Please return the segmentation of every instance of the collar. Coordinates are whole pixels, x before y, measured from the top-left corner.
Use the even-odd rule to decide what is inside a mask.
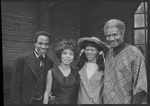
[[[40,55],[39,54],[37,50],[35,48],[34,52],[36,57],[39,58]],[[41,55],[43,56],[44,59],[45,57],[45,55]]]
[[[114,48],[113,47],[113,52],[114,56],[118,55],[120,51],[124,49],[125,48],[127,44],[123,42],[124,43],[122,43],[118,46]]]

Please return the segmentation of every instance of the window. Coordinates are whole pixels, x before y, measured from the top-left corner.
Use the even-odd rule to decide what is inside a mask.
[[[147,13],[147,6],[148,8],[147,2],[141,2],[141,3],[137,9],[134,14],[134,45],[139,48],[145,57],[145,61],[147,58],[146,59],[147,55],[147,48],[148,44],[147,46],[148,36],[148,28],[147,15],[148,11]]]

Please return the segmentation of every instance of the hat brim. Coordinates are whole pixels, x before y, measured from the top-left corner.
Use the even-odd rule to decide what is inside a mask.
[[[107,47],[104,43],[104,42],[96,40],[97,39],[93,39],[88,37],[82,37],[84,38],[80,38],[78,41],[78,44],[80,48],[83,48],[86,41],[92,42],[96,43],[99,47],[103,49],[104,51],[107,50]]]

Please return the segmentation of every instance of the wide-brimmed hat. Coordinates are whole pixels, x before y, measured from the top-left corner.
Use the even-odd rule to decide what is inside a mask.
[[[80,48],[82,49],[84,46],[86,41],[88,41],[96,43],[99,47],[103,49],[104,51],[108,49],[105,43],[98,38],[96,37],[83,37],[79,39],[78,42]]]

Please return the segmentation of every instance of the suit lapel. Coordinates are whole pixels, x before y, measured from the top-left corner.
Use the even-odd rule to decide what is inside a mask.
[[[45,67],[46,73],[49,71],[52,64],[48,61],[48,56],[46,54],[45,57],[46,58]]]
[[[46,72],[47,73],[51,64],[50,64],[46,55],[45,54],[45,59],[44,66],[46,68],[42,69],[44,67],[42,67],[41,66],[41,70],[37,70],[39,71],[38,76],[39,76],[44,72]]]
[[[35,76],[36,78],[37,76],[37,72],[35,62],[36,64],[36,59],[33,53],[34,52],[30,52],[28,56],[29,57],[26,61],[31,70]]]
[[[40,76],[44,71],[45,73],[45,68],[43,68],[46,66],[43,66],[42,68],[41,66],[39,70],[38,68],[38,75],[36,76]],[[43,64],[45,65],[45,63]]]

